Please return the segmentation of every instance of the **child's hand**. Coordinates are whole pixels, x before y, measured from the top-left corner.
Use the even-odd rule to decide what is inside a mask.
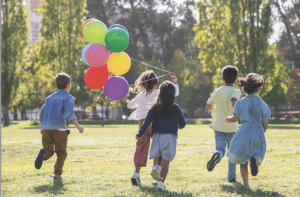
[[[230,122],[229,117],[226,117],[225,122],[230,123],[231,123],[231,120]]]
[[[170,77],[171,77],[173,83],[176,84],[177,84],[177,78],[175,73],[171,73]]]
[[[138,140],[140,140],[140,138],[138,136],[134,137]]]
[[[79,125],[77,129],[79,130],[79,133],[83,133],[84,129],[84,128],[80,126]]]
[[[40,131],[40,132],[42,136],[42,128]]]

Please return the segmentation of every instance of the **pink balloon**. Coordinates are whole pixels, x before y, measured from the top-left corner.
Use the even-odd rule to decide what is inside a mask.
[[[84,54],[84,57],[87,63],[92,67],[100,67],[106,65],[107,62],[109,58],[109,53],[108,49],[104,45],[96,43],[95,44],[91,44],[86,50]]]

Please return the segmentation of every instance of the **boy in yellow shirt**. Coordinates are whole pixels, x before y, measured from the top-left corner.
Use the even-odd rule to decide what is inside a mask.
[[[222,78],[225,85],[222,86],[214,90],[210,98],[208,99],[207,104],[205,109],[207,112],[211,112],[212,122],[209,126],[213,129],[215,133],[216,151],[208,162],[207,165],[207,170],[212,171],[217,163],[219,163],[225,154],[226,143],[227,145],[227,149],[229,149],[231,139],[238,130],[238,122],[232,123],[229,124],[225,122],[226,117],[232,115],[235,103],[239,99],[241,95],[241,91],[233,87],[233,85],[237,78],[238,74],[238,68],[234,66],[225,66],[222,70]],[[229,182],[236,182],[236,164],[231,164],[228,160],[228,174],[227,178]]]

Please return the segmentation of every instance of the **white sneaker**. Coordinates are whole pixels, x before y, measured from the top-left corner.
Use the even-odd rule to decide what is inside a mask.
[[[151,174],[153,178],[154,179],[158,181],[159,181],[160,176],[161,166],[157,165],[153,168],[152,167]]]
[[[164,191],[165,190],[165,186],[164,185],[160,180],[157,185],[157,190],[160,191]]]
[[[133,186],[137,186],[141,184],[140,179],[140,175],[134,171],[133,176],[132,174],[131,181]]]

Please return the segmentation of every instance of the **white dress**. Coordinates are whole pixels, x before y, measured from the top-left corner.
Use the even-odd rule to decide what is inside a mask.
[[[133,111],[129,118],[131,120],[138,120],[145,119],[147,115],[149,110],[157,100],[158,97],[160,92],[159,89],[157,89],[150,92],[152,93],[146,96],[146,93],[144,92],[140,93],[127,104],[127,107],[130,109],[135,109],[137,110]],[[175,85],[175,89],[176,91],[175,96],[178,96],[179,94],[179,88],[178,84],[173,84]]]

